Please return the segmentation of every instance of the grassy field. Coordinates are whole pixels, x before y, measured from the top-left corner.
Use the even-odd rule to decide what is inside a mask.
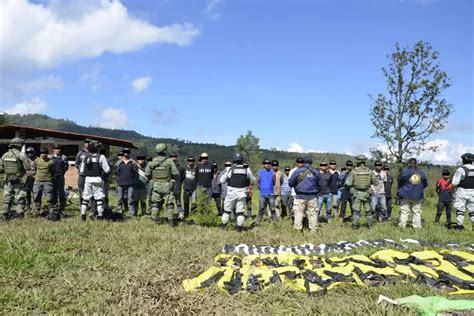
[[[424,295],[442,295],[425,286],[416,284],[400,284],[377,288],[341,287],[328,291],[327,295],[319,297],[310,297],[306,294],[293,292],[281,285],[256,294],[242,293],[232,296],[215,288],[204,292],[187,294],[181,287],[182,280],[194,277],[212,265],[213,259],[226,243],[276,244],[328,243],[343,240],[349,240],[390,238],[396,240],[403,238],[411,238],[423,240],[474,242],[474,233],[470,229],[460,232],[445,229],[442,225],[433,224],[435,199],[425,201],[423,216],[426,225],[420,230],[407,229],[402,231],[392,223],[382,223],[370,230],[365,228],[354,232],[347,223],[335,222],[324,224],[317,234],[301,233],[293,230],[287,220],[275,224],[267,222],[256,228],[239,234],[232,230],[224,231],[217,228],[200,227],[196,225],[172,227],[153,224],[148,216],[120,223],[96,222],[81,223],[78,211],[77,202],[67,208],[67,212],[75,216],[58,222],[49,222],[43,219],[33,218],[0,223],[0,313],[13,314],[64,313],[136,313],[263,314],[362,314],[366,315],[393,314],[405,315],[413,312],[399,307],[376,305],[379,293],[395,299],[413,294]],[[362,249],[361,253],[370,253],[371,249]]]

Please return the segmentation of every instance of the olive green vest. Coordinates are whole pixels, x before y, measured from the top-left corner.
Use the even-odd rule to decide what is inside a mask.
[[[368,168],[364,166],[365,167],[360,166],[362,167],[357,167],[353,170],[354,174],[353,187],[358,190],[366,190],[370,188],[371,182],[371,170]]]
[[[4,172],[7,179],[10,176],[14,176],[21,177],[25,172],[25,171],[23,167],[21,159],[19,158],[21,153],[17,150],[14,152],[12,152],[16,149],[11,149],[6,153],[3,155]]]
[[[156,160],[157,163],[152,171],[152,177],[153,181],[158,182],[169,182],[171,179],[171,167],[170,165],[166,163],[167,158],[161,158],[161,160]]]

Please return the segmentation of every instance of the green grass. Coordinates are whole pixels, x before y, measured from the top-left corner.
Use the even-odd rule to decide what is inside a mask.
[[[413,312],[399,307],[376,305],[379,293],[395,299],[413,294],[424,295],[442,295],[425,286],[414,284],[400,284],[378,288],[342,287],[331,290],[325,296],[313,297],[292,291],[282,285],[255,294],[241,293],[232,296],[215,288],[203,292],[187,293],[181,287],[182,280],[195,277],[212,265],[214,256],[220,251],[225,243],[278,244],[326,243],[349,240],[390,238],[395,240],[409,238],[438,241],[473,242],[474,234],[470,229],[461,232],[449,230],[433,223],[435,200],[427,200],[423,214],[425,228],[418,230],[408,229],[402,230],[390,223],[377,224],[372,230],[362,229],[354,231],[347,225],[337,222],[323,225],[317,234],[301,233],[293,230],[287,220],[276,224],[268,222],[253,230],[239,234],[232,230],[224,231],[213,227],[187,226],[171,227],[153,224],[148,216],[123,223],[91,222],[81,223],[76,203],[67,209],[74,217],[53,223],[35,218],[0,223],[0,313],[14,314],[61,313],[156,313],[243,314],[361,314],[365,315],[394,314],[405,315]],[[374,251],[366,248],[359,251],[366,254]]]

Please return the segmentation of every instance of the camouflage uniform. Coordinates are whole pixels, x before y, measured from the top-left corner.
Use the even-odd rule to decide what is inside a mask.
[[[30,166],[27,156],[19,151],[19,149],[23,144],[23,140],[14,137],[11,142],[9,150],[4,154],[0,160],[0,173],[4,173],[4,190],[3,194],[4,208],[4,214],[5,219],[9,219],[13,214],[11,210],[14,201],[16,204],[16,211],[19,216],[23,216],[25,210],[26,200],[26,172],[30,171]]]
[[[364,208],[367,225],[370,227],[373,223],[373,211],[371,207],[371,185],[377,185],[378,181],[373,172],[365,166],[365,161],[368,159],[363,155],[359,155],[355,157],[358,162],[356,167],[349,174],[345,182],[346,189],[349,189],[353,196],[353,205],[352,224],[354,228],[359,227],[359,222],[361,215],[361,209]]]
[[[152,205],[152,220],[158,221],[158,215],[162,207],[165,205],[167,210],[167,215],[169,223],[172,224],[174,219],[173,213],[174,207],[174,193],[173,195],[174,183],[179,179],[179,173],[174,162],[170,158],[166,157],[166,144],[157,144],[156,149],[158,156],[153,159],[146,167],[145,173],[148,178],[153,180]]]

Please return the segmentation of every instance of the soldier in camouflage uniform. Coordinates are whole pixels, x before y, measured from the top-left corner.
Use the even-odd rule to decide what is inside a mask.
[[[174,162],[166,156],[167,145],[161,143],[156,145],[157,156],[146,167],[145,173],[148,178],[153,180],[152,207],[152,220],[156,222],[158,221],[158,215],[162,207],[165,205],[167,210],[168,223],[173,226],[174,218],[173,212],[174,210],[174,193],[173,195],[174,184],[179,178],[179,172]]]
[[[24,214],[26,203],[26,174],[30,169],[30,165],[28,161],[28,157],[24,154],[20,152],[20,150],[24,143],[22,139],[18,138],[13,138],[10,143],[8,151],[4,154],[0,160],[0,173],[4,173],[4,191],[3,193],[4,209],[3,215],[5,220],[9,220],[15,216],[11,209],[14,201],[16,204],[16,216],[22,218]]]
[[[373,172],[367,167],[365,165],[367,158],[363,155],[359,155],[355,157],[357,165],[351,173],[348,176],[345,182],[345,187],[352,193],[353,199],[352,227],[356,229],[359,228],[359,222],[361,215],[361,209],[363,208],[365,212],[366,220],[368,227],[371,227],[373,223],[373,211],[371,208],[371,185],[377,185],[378,181]]]

